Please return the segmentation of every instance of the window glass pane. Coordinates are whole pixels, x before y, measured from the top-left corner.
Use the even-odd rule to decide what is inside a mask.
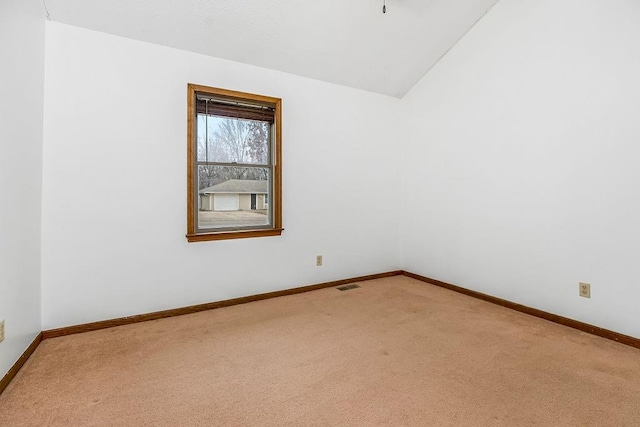
[[[269,206],[271,174],[269,168],[257,167],[236,167],[199,165],[198,170],[198,228],[203,229],[240,228],[238,227],[260,228],[271,225],[271,210]]]
[[[266,165],[269,159],[269,145],[270,123],[265,121],[259,121],[197,114],[197,160],[210,162],[259,164]]]

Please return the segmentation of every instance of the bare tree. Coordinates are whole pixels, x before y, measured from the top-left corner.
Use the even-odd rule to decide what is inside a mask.
[[[216,117],[216,130],[207,132],[199,132],[198,143],[198,159],[225,163],[252,164],[267,164],[269,152],[268,148],[269,142],[269,123],[258,121]],[[204,165],[199,167],[198,173],[200,190],[204,188],[232,179],[268,180],[268,170],[264,168],[240,166],[230,166]],[[207,127],[206,121],[202,124]]]

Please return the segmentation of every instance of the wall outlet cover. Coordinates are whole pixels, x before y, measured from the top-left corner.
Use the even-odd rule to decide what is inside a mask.
[[[590,298],[590,286],[592,286],[588,283],[580,282],[579,285],[579,294],[581,297]]]

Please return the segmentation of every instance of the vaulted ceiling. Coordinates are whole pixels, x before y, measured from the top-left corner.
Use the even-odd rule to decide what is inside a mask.
[[[383,0],[327,0],[321,1],[279,0],[45,0],[52,20],[72,25],[272,69],[401,98],[486,12],[499,0],[386,0],[387,13],[382,13]]]

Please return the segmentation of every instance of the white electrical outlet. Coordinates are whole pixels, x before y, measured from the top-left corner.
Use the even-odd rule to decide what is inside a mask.
[[[0,344],[5,338],[5,320],[1,320],[3,321],[0,321]]]
[[[323,259],[322,255],[317,255],[316,258],[316,266],[322,266],[323,264]]]
[[[587,298],[591,298],[590,287],[591,285],[588,283],[579,282],[579,296]]]

